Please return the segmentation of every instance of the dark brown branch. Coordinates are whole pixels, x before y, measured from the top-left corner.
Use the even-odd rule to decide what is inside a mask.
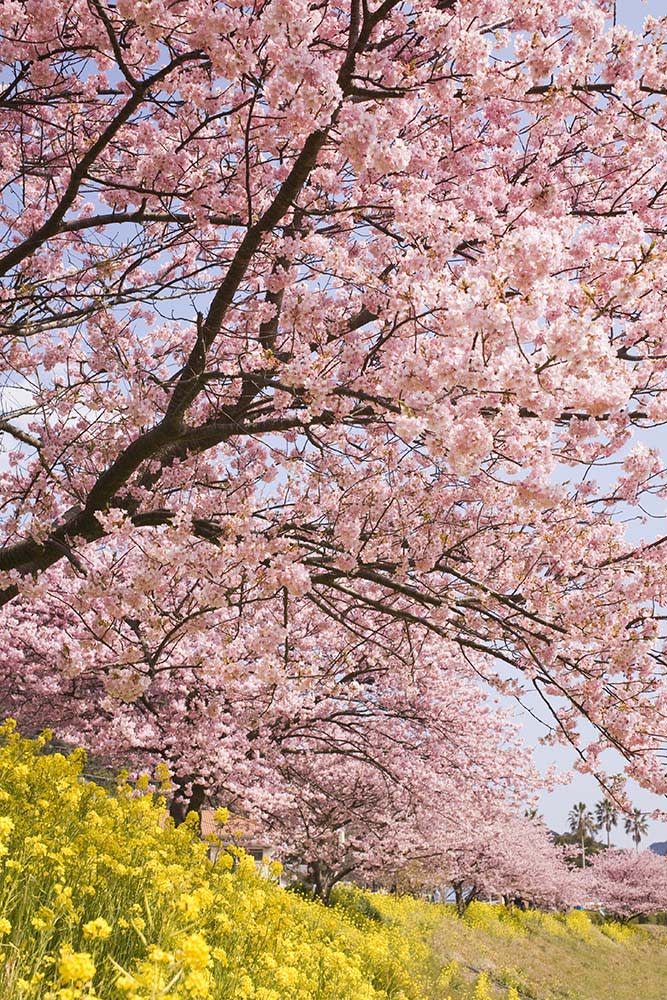
[[[61,222],[77,197],[81,185],[92,165],[142,103],[151,87],[163,80],[178,67],[188,61],[202,58],[199,52],[182,53],[141,84],[97,139],[82,156],[72,173],[64,192],[53,212],[43,225],[24,241],[0,259],[0,276],[5,274],[28,257],[47,241],[58,233]]]
[[[182,212],[148,212],[140,208],[134,212],[111,212],[69,221],[65,220],[58,228],[59,233],[73,232],[115,224],[134,223],[140,224],[154,222],[169,224],[174,223],[185,225],[196,222],[194,217]],[[228,227],[239,227],[244,225],[243,221],[240,216],[230,215],[213,215],[208,218],[208,223]]]

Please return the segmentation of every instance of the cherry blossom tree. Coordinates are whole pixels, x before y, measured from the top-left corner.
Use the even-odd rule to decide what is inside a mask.
[[[477,676],[511,694],[533,689],[553,714],[554,736],[574,744],[591,771],[606,746],[626,756],[628,773],[662,791],[667,785],[657,754],[665,735],[663,620],[667,549],[661,536],[638,546],[628,539],[622,518],[665,491],[660,459],[640,433],[665,421],[665,23],[649,19],[642,37],[612,23],[606,0],[558,0],[512,5],[505,0],[391,0],[312,4],[299,0],[247,3],[189,0],[10,0],[0,8],[0,232],[2,415],[2,707],[30,719],[153,753],[162,748],[183,780],[183,803],[229,764],[266,760],[265,734],[306,707],[316,730],[320,679],[328,692],[385,678],[387,690],[419,672]],[[597,483],[595,468],[615,462],[616,478]],[[598,729],[596,740],[579,734],[582,719]]]
[[[252,816],[282,856],[308,866],[314,884],[326,899],[335,882],[354,871],[375,879],[378,866],[388,867],[438,849],[446,817],[479,816],[482,807],[511,816],[546,780],[532,765],[515,723],[468,678],[462,677],[457,663],[444,660],[438,642],[422,643],[419,672],[391,670],[365,653],[356,660],[335,662],[325,650],[337,645],[333,622],[324,617],[312,636],[313,623],[307,618],[289,634],[304,659],[271,660],[276,638],[258,627],[252,630],[252,648],[220,642],[223,624],[213,619],[211,629],[171,634],[168,645],[160,632],[155,640],[162,648],[152,680],[147,678],[142,650],[131,671],[128,658],[121,668],[111,631],[104,651],[85,626],[103,613],[93,600],[83,620],[45,608],[40,619],[17,618],[14,642],[0,655],[0,679],[7,707],[33,731],[43,724],[44,704],[48,702],[59,735],[94,747],[108,762],[140,770],[167,761],[175,788],[170,810],[176,822],[208,800]],[[17,661],[30,681],[15,684]],[[53,648],[60,649],[59,673],[53,676]],[[266,679],[270,664],[275,681]]]
[[[534,797],[545,778],[535,770],[507,714],[482,701],[479,690],[451,679],[446,696],[425,715],[423,697],[416,697],[409,711],[406,699],[374,691],[374,705],[353,714],[342,706],[308,738],[291,739],[283,748],[282,759],[273,761],[273,773],[240,790],[245,808],[260,820],[265,835],[289,865],[303,868],[317,895],[328,901],[332,887],[343,878],[356,877],[372,883],[394,883],[406,865],[425,870],[428,884],[433,885],[434,871],[442,867],[442,856],[461,835],[461,824],[478,826],[513,818],[523,801]],[[345,713],[345,739],[337,730]]]
[[[495,809],[473,810],[450,825],[445,837],[445,850],[429,870],[430,877],[440,873],[440,884],[451,885],[459,915],[463,914],[472,901],[482,896],[501,898],[509,904],[518,899],[542,908],[564,910],[582,901],[582,889],[578,875],[566,864],[565,849],[556,845],[552,836],[542,823],[518,815],[509,803],[496,803]]]
[[[622,920],[630,920],[642,915],[647,915],[667,908],[667,860],[649,850],[637,852],[631,850],[611,849],[600,853],[591,859],[589,873],[592,879],[590,889],[596,901],[607,911]]]

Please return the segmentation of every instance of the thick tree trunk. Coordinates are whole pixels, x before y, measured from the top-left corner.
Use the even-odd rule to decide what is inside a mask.
[[[186,794],[186,783],[176,782],[176,788],[169,804],[169,813],[177,826],[183,823],[190,812],[195,812],[201,818],[201,813],[206,800],[206,795],[203,786],[197,783],[192,783],[190,795]]]
[[[325,868],[318,862],[312,862],[308,867],[310,879],[313,885],[313,889],[314,897],[320,899],[325,905],[329,906],[332,889],[339,879],[329,870]]]

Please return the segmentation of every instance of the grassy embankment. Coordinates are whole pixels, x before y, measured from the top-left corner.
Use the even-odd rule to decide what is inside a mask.
[[[37,743],[21,740],[7,727],[0,729],[0,996],[5,1000],[337,1000],[520,1000],[663,1000],[667,993],[667,940],[660,927],[632,931],[613,925],[593,927],[583,913],[561,917],[532,913],[511,913],[499,907],[474,904],[464,920],[458,920],[447,906],[342,889],[336,908],[328,909],[280,889],[270,871],[260,878],[251,859],[223,852],[214,866],[192,828],[165,826],[164,812],[151,795],[138,795],[126,786],[113,795],[81,779],[82,756],[43,755]]]

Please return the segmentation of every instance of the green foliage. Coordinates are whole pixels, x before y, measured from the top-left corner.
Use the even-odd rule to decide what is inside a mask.
[[[354,919],[360,917],[364,920],[379,923],[383,921],[382,913],[373,903],[369,895],[355,887],[347,884],[338,884],[332,892],[331,903],[338,911],[346,914]]]

